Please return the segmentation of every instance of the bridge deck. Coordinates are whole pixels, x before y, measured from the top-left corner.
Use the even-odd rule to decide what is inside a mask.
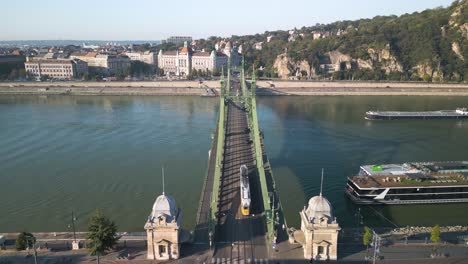
[[[223,162],[220,192],[220,217],[216,232],[216,250],[215,257],[229,259],[234,262],[243,263],[247,263],[249,259],[259,259],[268,257],[265,237],[266,233],[264,220],[261,214],[263,210],[263,204],[258,177],[256,173],[254,159],[252,142],[250,138],[250,132],[248,128],[247,114],[244,108],[241,104],[230,101],[227,104],[227,120],[224,157]],[[240,211],[240,166],[245,164],[249,169],[249,176],[250,180],[252,201],[251,208],[251,215],[247,216],[242,215]],[[235,93],[240,93],[240,84],[234,80],[232,83],[232,91]]]
[[[249,92],[245,86],[241,88],[241,82],[237,79],[232,79],[228,73],[227,85],[222,87],[220,117],[215,135],[208,164],[207,174],[200,202],[195,231],[195,241],[200,250],[210,253],[208,258],[216,263],[220,260],[227,263],[253,263],[257,260],[267,261],[275,256],[270,243],[287,241],[286,224],[277,192],[275,187],[274,178],[262,140],[259,133],[255,98],[250,94],[243,96],[242,90],[254,94],[254,87]],[[241,165],[247,165],[249,172],[251,199],[250,215],[245,216],[241,213],[240,170]],[[209,251],[209,223],[215,224],[210,226],[215,228],[214,246]],[[270,205],[276,210],[273,219],[271,215]],[[256,151],[260,151],[260,155],[255,155]],[[244,77],[241,81],[245,84]]]

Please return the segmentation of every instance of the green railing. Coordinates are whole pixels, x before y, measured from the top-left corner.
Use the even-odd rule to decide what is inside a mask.
[[[247,92],[247,86],[245,78],[244,60],[241,75],[241,82],[243,93],[245,99],[245,107],[249,110],[248,121],[252,139],[254,144],[254,149],[255,161],[257,169],[257,175],[259,177],[263,203],[265,220],[267,228],[267,237],[270,242],[273,240],[274,234],[274,214],[271,207],[267,182],[263,158],[263,153],[260,135],[259,123],[258,120],[256,98],[256,88],[255,73],[254,73],[251,85],[251,90]]]
[[[214,175],[212,199],[211,202],[211,214],[209,228],[210,233],[214,235],[218,211],[219,194],[220,182],[222,174],[222,165],[224,154],[226,125],[227,115],[227,107],[225,103],[226,98],[243,102],[248,112],[248,123],[251,134],[251,138],[254,144],[254,153],[257,170],[257,174],[259,178],[264,210],[264,214],[267,231],[267,238],[269,242],[273,241],[275,234],[275,223],[280,224],[278,213],[281,213],[281,217],[285,226],[286,222],[276,189],[272,171],[270,166],[271,187],[269,191],[268,183],[265,171],[265,165],[270,165],[267,156],[264,160],[262,144],[257,113],[256,94],[256,86],[255,71],[253,75],[250,92],[247,88],[247,83],[245,78],[244,61],[242,61],[241,76],[241,80],[242,96],[238,97],[230,94],[231,74],[231,63],[229,59],[227,73],[227,79],[225,82],[223,70],[221,80],[220,109],[218,124],[217,146],[216,157],[216,166]],[[273,203],[270,199],[270,193],[275,197]]]
[[[216,224],[218,211],[219,195],[220,181],[222,173],[222,165],[224,153],[225,132],[226,122],[226,112],[225,98],[226,90],[224,78],[224,71],[221,78],[220,99],[220,103],[219,110],[217,142],[216,155],[216,160],[214,174],[212,194],[211,205],[211,210],[209,227],[209,231],[213,236],[214,234]]]

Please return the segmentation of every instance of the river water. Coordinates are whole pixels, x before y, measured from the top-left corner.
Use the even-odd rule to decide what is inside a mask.
[[[78,217],[77,228],[85,231],[89,216],[98,208],[115,221],[122,231],[141,231],[155,199],[162,192],[161,167],[166,171],[165,192],[174,196],[184,215],[184,228],[193,228],[207,163],[207,156],[218,115],[218,99],[194,97],[140,97],[108,96],[96,97],[50,96],[0,96],[0,232],[31,231],[67,231],[73,210]],[[259,123],[265,135],[265,142],[289,225],[299,227],[299,212],[311,197],[319,193],[321,168],[325,170],[323,193],[332,203],[337,219],[342,226],[351,227],[361,223],[373,226],[440,225],[468,224],[468,204],[363,207],[359,217],[356,207],[347,200],[343,193],[347,176],[357,172],[361,164],[441,160],[468,160],[468,121],[447,120],[415,121],[367,121],[362,117],[368,109],[391,110],[424,110],[453,109],[467,104],[467,97],[421,97],[387,96],[353,97],[334,96],[330,97],[262,97],[258,99]]]

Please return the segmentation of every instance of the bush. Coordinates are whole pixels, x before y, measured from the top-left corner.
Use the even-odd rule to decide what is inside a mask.
[[[440,233],[441,235],[440,226],[438,225],[436,225],[432,228],[431,233],[430,240],[434,243],[439,243],[441,240]]]
[[[369,227],[365,226],[364,229],[364,231],[362,239],[363,245],[367,247],[368,249],[368,247],[372,241],[373,237],[373,235],[372,231]]]
[[[24,250],[29,247],[29,248],[33,247],[33,242],[37,241],[36,240],[36,239],[31,233],[23,232],[19,234],[15,242],[15,246],[18,251],[20,250]]]
[[[422,77],[423,81],[425,82],[429,82],[433,79],[432,78],[429,74],[424,74]]]

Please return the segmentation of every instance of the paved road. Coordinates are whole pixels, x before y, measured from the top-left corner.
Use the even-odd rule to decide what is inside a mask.
[[[253,144],[250,139],[247,120],[247,115],[243,107],[240,103],[229,101],[227,104],[227,119],[225,149],[220,189],[221,193],[220,198],[220,217],[217,230],[216,243],[216,250],[212,263],[252,263],[256,260],[266,261],[268,255],[265,236],[265,227],[261,213],[263,211],[260,191],[258,177],[255,170],[253,151]],[[251,215],[247,216],[242,215],[240,211],[240,165],[246,165],[249,169],[249,174],[252,200]],[[231,94],[241,93],[240,85],[239,81],[234,79],[232,81]]]

